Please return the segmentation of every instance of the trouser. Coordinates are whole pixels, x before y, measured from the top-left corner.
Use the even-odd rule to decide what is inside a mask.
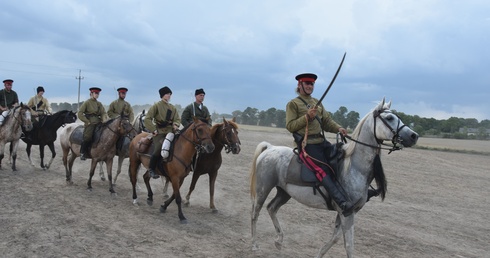
[[[149,169],[154,171],[156,168],[157,163],[159,159],[161,156],[161,150],[163,142],[163,141],[165,138],[165,134],[157,134],[157,135],[153,137],[153,146],[154,148],[151,156],[149,165]]]
[[[91,144],[93,136],[93,134],[97,125],[95,124],[87,124],[89,125],[85,125],[83,133],[83,141],[80,148],[80,154],[87,154],[89,151],[87,149]]]

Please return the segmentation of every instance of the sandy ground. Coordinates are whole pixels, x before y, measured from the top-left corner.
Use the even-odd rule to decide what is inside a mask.
[[[291,145],[291,136],[283,129],[266,129],[258,127],[243,126],[240,131],[242,150],[239,155],[224,154],[224,161],[217,180],[215,201],[219,212],[213,214],[209,208],[208,177],[201,178],[191,199],[191,206],[183,208],[189,224],[179,224],[176,203],[170,205],[166,213],[160,213],[159,208],[163,202],[162,183],[159,179],[150,181],[156,194],[153,207],[146,204],[146,191],[140,175],[139,205],[133,205],[126,160],[116,186],[117,195],[110,195],[108,181],[101,181],[97,172],[93,179],[93,191],[87,191],[86,184],[88,178],[90,161],[75,160],[73,179],[76,185],[66,186],[64,168],[61,161],[61,147],[56,143],[58,155],[50,169],[45,171],[39,168],[39,150],[34,146],[32,157],[37,167],[32,167],[28,164],[25,144],[21,143],[17,163],[19,171],[13,172],[4,158],[0,176],[0,257],[7,257],[313,257],[331,234],[336,213],[308,208],[292,200],[280,210],[279,217],[285,232],[283,250],[277,250],[274,245],[274,228],[266,210],[262,210],[258,225],[259,251],[251,251],[250,220],[249,168],[255,146],[264,139],[275,145]],[[378,197],[371,200],[356,216],[355,243],[355,256],[363,257],[488,257],[490,250],[490,172],[490,158],[486,156],[413,149],[405,149],[388,155],[384,152],[382,158],[388,181],[388,195],[383,203]],[[486,151],[490,151],[490,142],[442,140],[432,144],[430,139],[421,139],[420,144],[432,145],[463,146],[462,150],[480,145]],[[345,257],[343,241],[339,241],[325,257]],[[182,188],[183,195],[187,193],[190,176]]]

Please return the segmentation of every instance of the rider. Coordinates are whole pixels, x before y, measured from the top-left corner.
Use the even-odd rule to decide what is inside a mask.
[[[0,111],[2,111],[2,113],[0,116],[0,125],[4,124],[3,123],[4,118],[8,115],[8,111],[12,108],[18,105],[19,101],[18,96],[16,92],[12,90],[12,85],[14,81],[11,79],[6,79],[2,82],[4,83],[4,89],[0,90]]]
[[[158,90],[161,100],[154,104],[148,111],[145,117],[144,122],[145,127],[147,128],[149,132],[153,132],[153,139],[154,149],[150,159],[149,168],[150,176],[155,179],[160,178],[155,173],[157,163],[161,157],[161,148],[166,135],[172,132],[176,132],[180,125],[181,120],[175,106],[169,103],[172,93],[171,89],[166,86]]]
[[[315,160],[315,165],[319,167],[324,173],[317,175],[322,184],[336,203],[342,210],[344,216],[350,215],[353,210],[353,205],[344,195],[337,186],[335,179],[332,175],[332,172],[327,164],[327,156],[330,151],[332,145],[324,138],[323,131],[334,133],[340,133],[345,136],[347,135],[347,130],[336,123],[318,100],[312,97],[313,90],[317,75],[310,73],[303,73],[294,77],[298,81],[296,91],[299,96],[288,102],[286,109],[286,127],[288,131],[294,134],[298,134],[304,138],[307,131],[307,143],[304,150],[300,150],[300,157]],[[305,156],[303,152],[306,152],[310,157]]]
[[[205,93],[203,89],[201,88],[195,90],[195,102],[192,103],[187,106],[184,110],[182,114],[182,125],[185,127],[191,123],[193,122],[193,117],[195,117],[207,123],[211,126],[211,122],[212,122],[210,114],[208,109],[203,103],[205,97]]]
[[[42,116],[46,114],[51,114],[52,111],[48,101],[43,95],[45,91],[43,87],[41,86],[40,86],[36,88],[37,94],[30,99],[27,105],[32,109],[39,115],[37,116]]]
[[[80,119],[84,124],[83,141],[81,145],[80,152],[80,160],[86,160],[87,157],[88,147],[90,147],[95,129],[98,124],[106,120],[107,120],[107,115],[102,103],[97,100],[99,96],[101,89],[97,87],[93,87],[89,89],[90,93],[90,98],[82,104],[77,114]]]
[[[109,106],[109,108],[107,112],[108,118],[113,119],[123,114],[123,115],[128,117],[130,122],[134,120],[134,113],[130,103],[125,100],[125,99],[128,89],[123,87],[121,87],[117,89],[118,95],[118,99],[114,100]],[[121,136],[117,141],[116,146],[117,150],[123,149],[122,148],[124,141],[125,136]]]

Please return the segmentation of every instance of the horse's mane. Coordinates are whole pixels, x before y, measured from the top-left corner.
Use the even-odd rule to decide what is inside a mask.
[[[218,123],[213,125],[211,129],[211,134],[212,136],[216,135],[216,132],[220,126],[221,127],[224,123],[223,121],[222,123]],[[227,124],[228,123],[236,130],[238,130],[238,124],[230,120],[227,120]]]

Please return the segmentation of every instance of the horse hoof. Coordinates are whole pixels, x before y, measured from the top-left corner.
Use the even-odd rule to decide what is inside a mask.
[[[252,251],[256,251],[260,250],[259,246],[257,244],[253,244],[252,247]]]
[[[184,207],[189,207],[190,206],[190,202],[186,201],[188,202],[184,201],[183,204]]]
[[[106,179],[102,177],[101,176],[101,181],[105,181]]]
[[[133,205],[139,205],[138,200],[137,199],[133,199],[133,203],[132,201]]]
[[[88,186],[87,191],[92,192],[92,188],[90,186],[89,188]]]
[[[188,223],[187,219],[182,219],[181,221],[180,219],[180,224],[188,224]]]
[[[217,214],[219,212],[218,209],[214,208],[213,210],[212,208],[212,213],[215,214]]]
[[[164,194],[163,196],[164,200],[167,200],[170,196],[168,194]]]
[[[160,210],[161,213],[165,213],[166,211],[166,207],[165,207],[162,205],[159,210]]]
[[[66,181],[66,185],[70,186],[74,185],[73,181],[69,180],[70,181]]]
[[[278,250],[281,250],[282,248],[282,243],[275,241],[275,245]]]

